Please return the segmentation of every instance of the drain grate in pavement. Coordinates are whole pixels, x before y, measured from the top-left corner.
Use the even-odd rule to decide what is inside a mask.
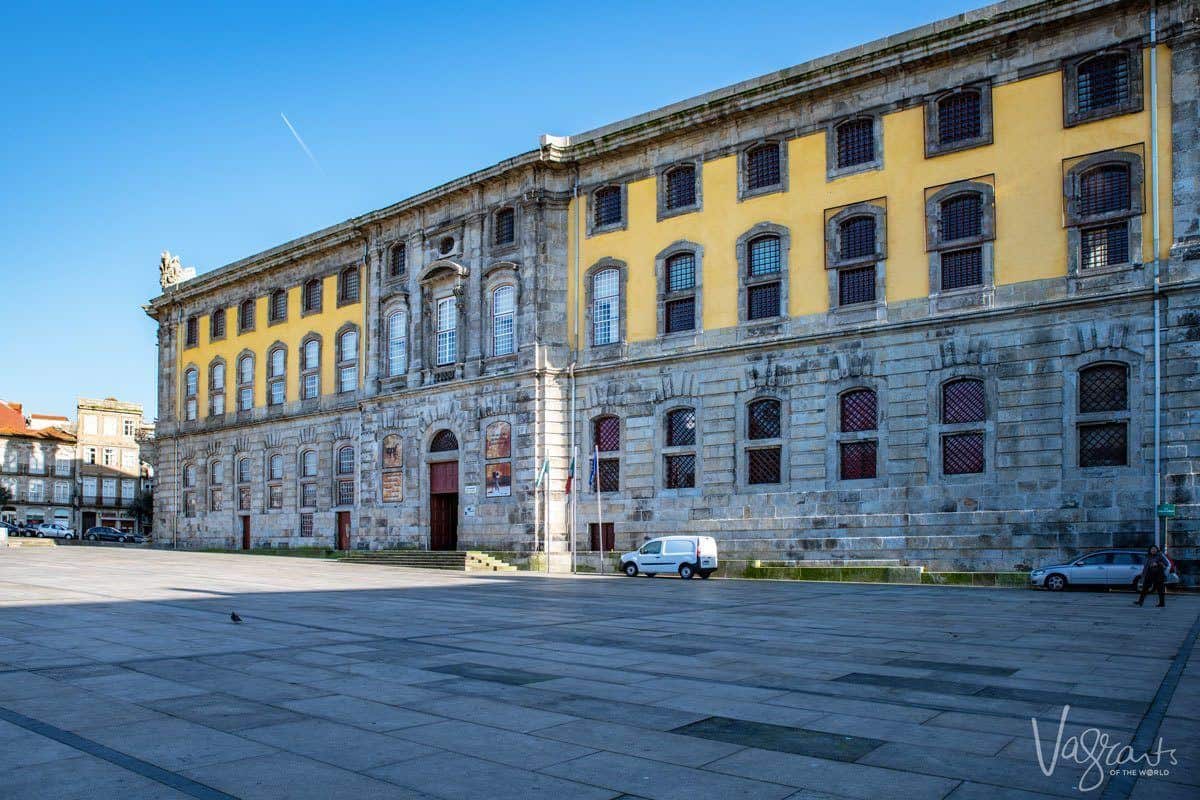
[[[425,667],[426,671],[443,673],[476,680],[493,682],[517,686],[551,680],[561,677],[557,675],[535,673],[517,669],[496,667],[469,662],[459,664]]]
[[[853,762],[884,744],[882,740],[837,734],[715,716],[673,729],[672,733],[762,749],[848,762]]]
[[[953,672],[965,674],[1008,677],[1016,673],[1018,669],[975,664],[967,664],[931,661],[898,658],[886,662],[886,665]]]

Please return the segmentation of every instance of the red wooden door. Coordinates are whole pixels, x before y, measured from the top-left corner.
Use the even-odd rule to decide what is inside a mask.
[[[350,546],[350,512],[346,511],[341,511],[337,513],[337,549],[342,550],[348,550]]]
[[[446,493],[458,493],[458,461],[453,461],[430,463],[430,491],[435,494]]]
[[[251,541],[250,516],[241,516],[242,550],[247,550],[251,549]]]

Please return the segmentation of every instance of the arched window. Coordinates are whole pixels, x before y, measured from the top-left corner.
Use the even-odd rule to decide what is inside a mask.
[[[943,426],[941,435],[942,471],[944,475],[983,473],[986,467],[986,435],[980,424],[986,420],[986,399],[983,381],[971,378],[958,378],[943,383],[941,390],[941,421]]]
[[[387,374],[390,378],[404,375],[407,369],[407,312],[401,309],[395,311],[388,317],[387,326]]]
[[[222,510],[223,502],[223,491],[224,475],[223,462],[219,461],[215,461],[210,464],[209,473],[209,510],[213,512],[218,512]]]
[[[1123,466],[1128,464],[1130,408],[1129,395],[1129,367],[1122,363],[1102,363],[1088,366],[1079,371],[1077,409],[1078,462],[1080,467]]]
[[[246,353],[238,361],[238,411],[250,411],[254,406],[254,360],[252,355]]]
[[[1098,56],[1088,60],[1079,65],[1077,75],[1077,102],[1079,113],[1083,114],[1121,106],[1130,103],[1130,76],[1129,57],[1123,53],[1113,53]]]
[[[213,461],[210,465],[210,484],[214,486],[220,486],[224,481],[224,477],[223,462],[219,461]]]
[[[839,398],[838,408],[839,416],[839,443],[840,479],[853,480],[875,478],[877,473],[877,457],[878,441],[876,435],[878,428],[877,395],[872,389],[859,388],[844,392]]]
[[[301,346],[301,397],[306,400],[318,397],[320,393],[320,353],[321,345],[320,340],[313,336],[304,340]]]
[[[1089,216],[1114,212],[1127,211],[1131,208],[1130,171],[1128,164],[1107,164],[1089,170],[1082,175],[1080,181],[1079,214]]]
[[[697,204],[697,169],[691,165],[682,165],[666,171],[664,194],[662,204],[666,210],[675,210],[689,208]]]
[[[358,266],[345,268],[339,275],[339,280],[338,284],[339,288],[339,304],[343,304],[357,302],[359,298],[360,288],[360,272]]]
[[[271,455],[269,460],[268,475],[268,480],[277,481],[283,479],[283,456],[277,453]]]
[[[354,451],[352,446],[343,446],[338,449],[336,465],[337,474],[342,475],[346,475],[353,474],[354,468]]]
[[[336,487],[337,491],[337,504],[343,506],[354,505],[355,483],[353,478],[354,470],[354,449],[350,446],[343,446],[337,449],[335,470],[338,476]]]
[[[251,479],[251,462],[249,458],[244,457],[237,460],[236,475],[237,483],[242,484],[250,483]]]
[[[984,235],[984,198],[979,192],[965,192],[947,198],[940,203],[939,212],[937,244],[940,264],[940,289],[946,291],[980,285],[984,282],[984,248],[981,240]],[[967,247],[960,246],[964,241],[974,241],[980,243]],[[953,249],[942,249],[943,244]]]
[[[225,412],[225,362],[217,361],[210,366],[209,381],[209,392],[210,414],[216,416],[222,416]]]
[[[619,492],[620,474],[621,431],[620,419],[612,414],[596,418],[593,422],[593,444],[600,454],[597,470],[599,485],[592,488],[601,492]]]
[[[224,338],[226,334],[226,312],[224,308],[213,310],[210,320],[210,340],[216,340]]]
[[[841,214],[835,216],[836,228],[829,266],[837,269],[835,298],[837,307],[876,302],[877,297],[877,273],[881,250],[879,241],[882,211],[874,211],[874,207],[867,207],[873,213],[856,213],[858,207],[852,207],[843,212],[846,216],[838,220]]]
[[[255,329],[256,300],[252,298],[240,302],[238,313],[238,321],[239,333],[251,331]]]
[[[498,356],[513,354],[516,348],[515,331],[515,288],[509,284],[495,289],[492,296],[493,332],[493,355]]]
[[[286,385],[286,350],[282,345],[270,349],[268,356],[268,405],[280,405],[284,403],[286,395],[285,389]]]
[[[287,290],[279,289],[272,292],[270,299],[269,312],[269,322],[279,322],[287,319]]]
[[[623,221],[623,208],[621,187],[616,186],[609,186],[598,189],[593,195],[594,228],[601,228],[618,225]]]
[[[267,481],[267,504],[269,509],[281,509],[283,505],[283,490],[282,486],[284,462],[282,454],[275,453],[270,455],[268,460]]]
[[[188,463],[183,466],[183,486],[186,488],[194,488],[196,484],[196,469],[194,464]]]
[[[512,208],[504,208],[496,212],[494,219],[493,241],[495,245],[505,245],[515,243],[515,210]]]
[[[864,215],[852,217],[843,221],[840,226],[840,257],[844,260],[853,260],[874,257],[876,250],[876,226],[874,217]]]
[[[779,278],[782,267],[782,249],[780,237],[773,235],[755,237],[747,243],[747,256],[748,272],[746,309],[747,319],[752,320],[776,317],[782,315],[781,302],[781,284]]]
[[[746,410],[747,440],[751,443],[745,449],[746,483],[752,485],[781,483],[782,477],[782,432],[781,405],[778,400],[771,398],[762,398],[749,403]]]
[[[874,124],[874,118],[858,118],[842,123],[835,128],[836,144],[836,169],[844,169],[871,163],[876,160]]]
[[[303,305],[303,310],[307,313],[319,312],[322,307],[322,283],[321,279],[311,279],[304,284],[302,301]]]
[[[746,185],[748,190],[753,191],[774,187],[782,184],[781,162],[780,153],[781,149],[779,144],[772,142],[753,147],[746,154]]]
[[[432,439],[429,448],[430,453],[454,451],[458,449],[458,442],[453,432],[448,429],[442,429],[437,432]]]
[[[310,449],[302,452],[300,459],[300,508],[314,508],[317,504],[317,484],[314,479],[318,472],[318,460],[316,451]]]
[[[593,330],[593,345],[599,346],[618,343],[620,335],[620,271],[614,267],[598,271],[592,278],[593,290],[592,326]]]
[[[697,294],[698,260],[696,251],[687,250],[670,255],[663,260],[660,253],[658,270],[662,283],[662,329],[664,334],[682,333],[695,330],[697,326]],[[667,252],[681,245],[677,244],[669,248]]]
[[[982,101],[980,92],[976,90],[962,90],[945,96],[938,101],[938,140],[942,145],[977,139],[982,135]]]
[[[316,477],[318,468],[318,460],[316,450],[309,449],[302,452],[300,461],[301,469],[301,477]]]
[[[1139,259],[1141,232],[1140,217],[1143,205],[1141,161],[1137,154],[1123,151],[1097,154],[1075,166],[1069,174],[1068,220],[1072,267],[1077,263],[1079,271],[1130,266]]]
[[[668,489],[693,488],[695,484],[696,460],[696,413],[693,407],[674,409],[668,412],[665,418],[665,431],[663,456],[664,460],[664,486]]]
[[[184,416],[185,420],[196,420],[198,413],[198,369],[191,367],[184,372]]]
[[[338,336],[337,356],[338,362],[338,393],[352,392],[358,388],[358,334],[356,329],[347,329]]]

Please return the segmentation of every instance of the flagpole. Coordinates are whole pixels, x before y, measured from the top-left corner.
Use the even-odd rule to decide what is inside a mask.
[[[550,503],[550,477],[549,460],[548,453],[545,462],[545,470],[543,475],[545,507],[544,532],[544,538],[546,554],[546,574],[550,575],[550,549],[549,545],[551,504]]]
[[[600,566],[600,574],[604,574],[605,570],[605,546],[601,505],[601,482],[598,449],[598,445],[594,446],[594,459],[596,479],[597,523],[601,557]]]

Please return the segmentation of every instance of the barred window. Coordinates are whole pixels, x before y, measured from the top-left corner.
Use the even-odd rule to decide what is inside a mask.
[[[754,148],[748,151],[746,156],[747,176],[747,186],[750,191],[780,185],[781,179],[780,145],[773,143],[769,143]]]
[[[665,205],[666,209],[676,209],[689,207],[696,204],[696,172],[693,166],[682,166],[673,169],[666,173],[667,186],[666,190]]]
[[[983,253],[981,247],[974,247],[961,250],[942,252],[941,257],[941,290],[950,290],[981,285],[983,281]]]
[[[947,475],[984,473],[985,469],[985,438],[983,432],[967,432],[963,433],[948,434],[942,437],[942,472]]]
[[[407,368],[407,313],[403,310],[398,310],[389,315],[387,326],[388,335],[387,364],[387,373],[389,377],[395,377],[403,375]]]
[[[510,285],[497,287],[493,292],[492,312],[493,316],[493,355],[497,356],[513,354],[516,350],[515,341],[515,288]]]
[[[210,339],[216,339],[223,338],[226,333],[226,314],[224,309],[217,309],[212,314],[210,320]]]
[[[617,416],[604,416],[595,419],[593,429],[595,446],[602,452],[616,452],[620,450],[620,422]]]
[[[1123,364],[1101,364],[1084,368],[1079,374],[1079,413],[1089,413],[1128,410],[1128,370]]]
[[[1129,102],[1131,89],[1130,82],[1130,67],[1128,57],[1123,54],[1106,54],[1086,61],[1078,67],[1077,78],[1077,100],[1079,111],[1083,113],[1121,106]]]
[[[840,446],[840,479],[845,480],[873,479],[877,474],[877,442],[870,440],[842,442]]]
[[[458,449],[458,442],[456,436],[448,429],[442,429],[437,432],[431,441],[429,449],[430,453],[441,452],[450,452]]]
[[[772,399],[761,399],[750,403],[747,409],[747,438],[753,440],[779,438],[781,434],[781,407],[779,401]]]
[[[675,254],[666,260],[665,267],[667,284],[666,289],[667,295],[694,290],[696,283],[696,255],[689,252]],[[671,299],[665,303],[665,332],[669,334],[695,329],[695,295],[688,297]]]
[[[670,447],[695,445],[696,416],[694,408],[682,408],[669,411],[666,420],[666,445]]]
[[[973,89],[954,93],[938,101],[938,135],[940,143],[947,144],[975,139],[982,135],[981,94]]]
[[[845,261],[874,257],[877,251],[876,224],[874,217],[865,215],[853,217],[842,222],[839,227],[840,251],[840,258]]]
[[[286,320],[287,316],[287,294],[285,290],[280,289],[272,292],[269,307],[269,317],[271,322],[277,322]]]
[[[311,513],[302,513],[300,516],[300,531],[299,535],[302,537],[312,537],[314,532],[314,515]]]
[[[620,275],[618,269],[604,269],[593,275],[593,344],[598,346],[616,343],[619,341],[620,287]]]
[[[693,253],[679,253],[667,259],[666,264],[668,276],[668,292],[682,291],[694,288],[696,272],[695,263],[695,257]]]
[[[619,459],[607,459],[601,458],[598,467],[599,489],[600,492],[619,492],[620,464]]]
[[[748,243],[748,253],[749,275],[753,277],[779,273],[782,267],[782,250],[781,241],[778,236],[770,235],[755,238]]]
[[[351,267],[342,271],[339,276],[339,298],[341,302],[346,303],[358,301],[360,288],[360,273],[358,267]]]
[[[1131,192],[1130,171],[1127,164],[1111,164],[1095,168],[1083,174],[1080,181],[1079,214],[1085,216],[1131,210]]]
[[[243,300],[239,307],[238,319],[239,327],[239,332],[245,332],[255,329],[255,321],[256,301],[252,299]]]
[[[277,453],[271,455],[268,462],[268,479],[274,481],[282,480],[283,476],[283,456]]]
[[[353,474],[354,468],[354,447],[346,446],[339,448],[337,453],[336,470],[338,475],[346,475]]]
[[[594,212],[594,226],[599,227],[617,224],[622,221],[622,210],[621,189],[617,187],[605,187],[596,191],[593,196]]]
[[[877,396],[875,391],[868,389],[855,389],[842,394],[840,398],[840,431],[847,432],[871,431],[877,429]]]
[[[695,330],[695,297],[681,299],[665,302],[665,333],[670,334]]]
[[[301,477],[315,477],[317,474],[318,464],[317,451],[309,449],[302,452],[300,461],[301,467]]]
[[[505,208],[496,213],[494,221],[494,244],[499,245],[512,244],[515,240],[515,210],[511,208]]]
[[[695,454],[685,453],[687,454],[664,455],[665,467],[665,485],[667,489],[695,488]]]
[[[398,277],[406,274],[407,258],[407,246],[403,243],[398,243],[392,249],[389,269],[391,277]]]
[[[268,485],[268,505],[270,509],[281,509],[283,506],[283,494],[282,487],[278,485]]]
[[[839,270],[838,277],[838,289],[839,305],[843,306],[876,301],[876,268],[874,264],[865,267],[853,268]]]
[[[1080,267],[1085,270],[1125,264],[1130,261],[1129,235],[1129,224],[1125,220],[1116,224],[1084,229],[1080,232],[1081,258]]]
[[[837,168],[845,168],[875,161],[874,119],[867,118],[852,120],[844,123],[836,128]]]
[[[747,482],[752,485],[773,484],[781,483],[781,447],[769,447],[767,448],[751,448],[746,450],[747,466]]]
[[[338,501],[338,505],[346,506],[354,504],[354,481],[350,480],[342,480],[337,483]]]
[[[986,402],[983,382],[976,379],[964,378],[949,381],[942,386],[942,423],[947,424],[978,422],[986,419]]]
[[[300,494],[300,503],[301,507],[305,507],[312,508],[317,506],[317,487],[315,483],[305,483],[301,485]]]
[[[316,312],[321,310],[322,304],[322,281],[319,279],[313,279],[305,283],[303,290],[303,307],[306,312]]]
[[[982,233],[983,197],[978,193],[973,192],[954,196],[942,202],[940,209],[940,241],[947,242],[962,239],[980,237]]]
[[[249,483],[251,480],[251,463],[249,458],[242,458],[237,461],[236,473],[237,483]]]
[[[1110,422],[1109,423],[1087,424],[1079,425],[1079,467],[1122,466],[1127,464],[1128,455],[1127,422]]]
[[[781,284],[776,282],[753,285],[747,288],[747,316],[749,320],[774,318],[781,315]]]
[[[192,347],[198,345],[198,319],[194,316],[189,316],[186,321],[185,346]]]

